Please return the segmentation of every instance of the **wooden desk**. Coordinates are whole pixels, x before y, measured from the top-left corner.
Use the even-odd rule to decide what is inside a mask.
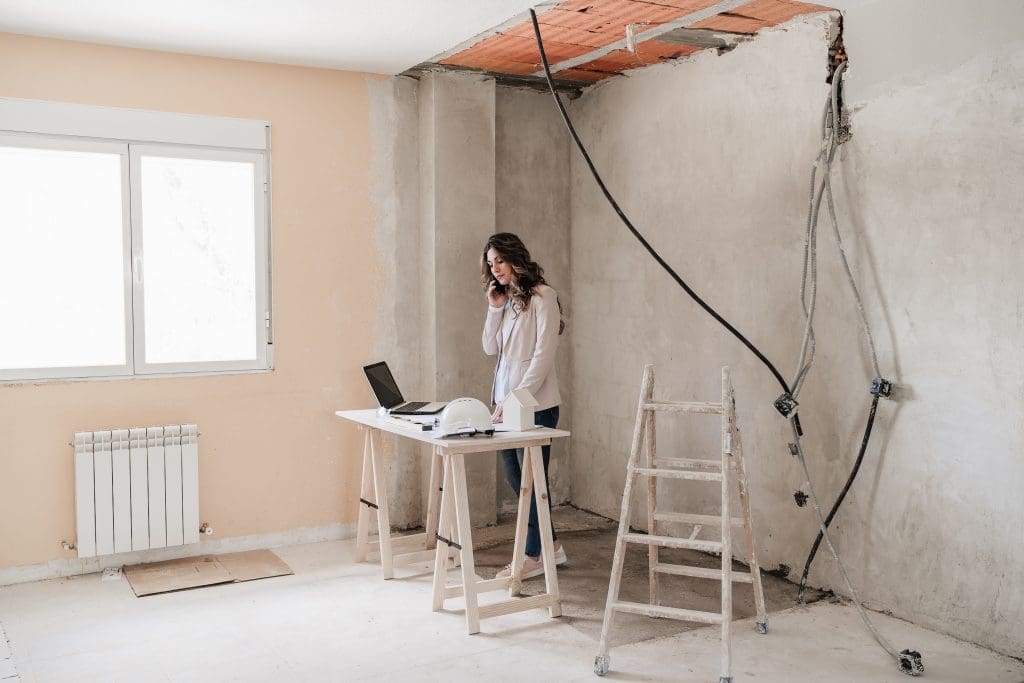
[[[523,432],[500,432],[491,437],[436,438],[434,433],[404,426],[398,421],[377,416],[377,410],[336,411],[336,416],[358,423],[365,431],[361,500],[357,529],[357,562],[366,558],[370,509],[377,509],[378,536],[382,568],[385,578],[392,578],[394,564],[421,561],[429,556],[434,558],[433,611],[442,610],[446,599],[465,596],[468,634],[479,633],[479,619],[547,606],[551,617],[561,616],[561,610],[541,446],[550,445],[552,439],[569,436],[568,431],[544,428]],[[465,456],[508,448],[524,448],[525,452],[512,561],[512,577],[480,581],[476,578],[466,477]],[[424,533],[411,537],[414,549],[394,547],[391,540],[386,476],[379,441],[383,431],[432,445],[430,496]],[[538,519],[545,573],[546,593],[519,599],[531,495],[536,489]],[[461,563],[462,584],[447,585],[448,558],[453,551]],[[510,599],[483,606],[479,606],[478,593],[508,588]],[[397,554],[394,550],[409,550]]]

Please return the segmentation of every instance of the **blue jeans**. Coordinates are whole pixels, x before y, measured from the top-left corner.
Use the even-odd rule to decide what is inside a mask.
[[[521,490],[522,466],[524,454],[524,449],[504,449],[497,452],[504,467],[506,479],[518,497]],[[535,492],[531,501],[525,554],[534,557],[541,556],[541,547]],[[535,424],[545,427],[553,428],[557,425],[559,414],[559,406],[535,412]],[[550,457],[550,446],[542,446],[545,485],[548,485],[548,468]],[[550,514],[551,497],[549,488],[548,506]],[[552,534],[553,540],[557,538],[552,524]]]

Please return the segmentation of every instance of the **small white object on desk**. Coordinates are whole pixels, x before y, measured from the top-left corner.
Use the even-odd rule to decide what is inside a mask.
[[[539,404],[529,391],[522,389],[514,389],[503,402],[502,419],[508,430],[515,431],[525,431],[534,429],[534,415],[536,408]]]

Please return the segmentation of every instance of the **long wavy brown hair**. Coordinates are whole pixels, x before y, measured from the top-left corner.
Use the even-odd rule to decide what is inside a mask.
[[[492,249],[511,267],[513,274],[506,291],[512,302],[513,310],[524,311],[529,304],[536,287],[547,283],[543,275],[544,269],[533,260],[526,246],[518,236],[512,233],[498,233],[489,237],[483,249],[481,261],[481,281],[486,292],[494,278],[487,261],[487,253]],[[562,317],[562,306],[556,295],[560,315],[559,334],[564,331],[565,323]]]

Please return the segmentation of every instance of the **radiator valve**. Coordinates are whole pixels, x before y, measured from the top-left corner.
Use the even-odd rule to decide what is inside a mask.
[[[203,522],[199,529],[200,533],[208,535],[212,535],[213,529],[211,525],[207,522]]]

